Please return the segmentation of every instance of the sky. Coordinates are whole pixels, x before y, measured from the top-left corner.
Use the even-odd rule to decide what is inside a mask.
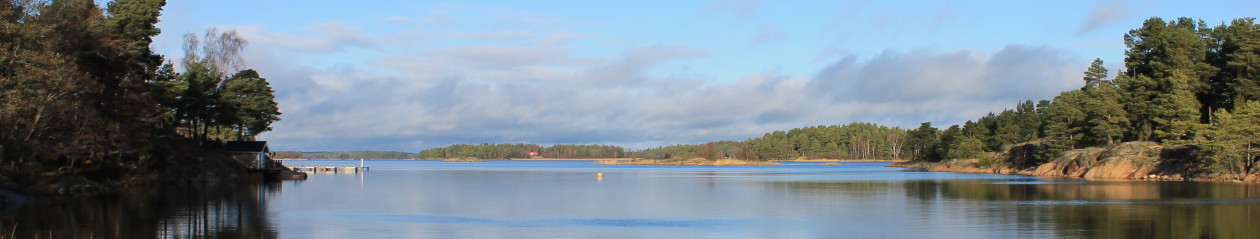
[[[158,25],[163,30],[152,46],[169,59],[181,59],[183,34],[203,34],[209,29],[235,31],[249,42],[243,55],[246,67],[257,70],[274,88],[282,116],[259,140],[268,140],[275,150],[311,151],[390,150],[411,152],[454,144],[506,143],[565,144],[609,144],[638,149],[721,140],[743,140],[798,127],[866,122],[911,129],[926,121],[941,129],[1012,107],[1023,100],[1042,100],[1083,85],[1082,74],[1094,58],[1102,59],[1113,75],[1123,68],[1123,35],[1150,17],[1200,19],[1213,26],[1236,18],[1260,16],[1259,1],[791,1],[726,0],[706,1],[356,1],[196,0],[168,2]]]

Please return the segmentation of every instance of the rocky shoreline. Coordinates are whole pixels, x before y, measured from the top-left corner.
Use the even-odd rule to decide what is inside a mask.
[[[67,173],[60,171],[34,173],[9,177],[0,177],[0,213],[9,211],[38,200],[84,197],[113,193],[131,187],[152,187],[165,185],[188,186],[202,186],[239,185],[260,182],[269,178],[266,172],[252,173],[241,164],[229,158],[221,151],[205,151],[197,149],[187,149],[183,151],[171,150],[168,155],[172,155],[166,166],[152,169],[135,169],[101,168],[90,171]],[[306,174],[295,175],[296,171],[283,167],[289,170],[275,171],[273,179],[288,179],[305,178]],[[84,168],[90,168],[94,165],[80,165]]]
[[[1038,166],[1023,168],[1016,166],[1020,158],[1009,152],[998,155],[996,160],[964,159],[949,160],[940,162],[908,162],[891,164],[890,167],[922,168],[929,171],[938,172],[1001,174],[1072,178],[1098,180],[1189,181],[1255,183],[1260,183],[1260,174],[1224,174],[1207,172],[1195,166],[1202,158],[1198,149],[1192,146],[1182,146],[1166,147],[1153,142],[1126,142],[1105,148],[1095,147],[1066,151],[1059,157]]]

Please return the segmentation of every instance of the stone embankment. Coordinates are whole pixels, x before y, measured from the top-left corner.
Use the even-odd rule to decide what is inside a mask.
[[[1255,174],[1239,175],[1208,173],[1197,165],[1203,160],[1199,150],[1193,146],[1182,146],[1166,147],[1153,142],[1126,142],[1106,148],[1096,147],[1066,151],[1059,157],[1038,166],[1023,168],[1015,166],[1019,158],[1018,146],[1007,152],[996,156],[996,160],[989,162],[977,159],[949,160],[937,163],[919,163],[915,162],[899,163],[890,166],[899,167],[924,168],[929,171],[971,173],[1014,174],[1035,176],[1076,178],[1102,180],[1153,180],[1176,181],[1210,181],[1260,183],[1260,176]]]

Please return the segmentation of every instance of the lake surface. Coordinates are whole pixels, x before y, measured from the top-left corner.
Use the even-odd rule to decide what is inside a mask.
[[[1260,186],[1224,183],[1083,181],[1004,175],[942,173],[884,167],[888,163],[844,163],[839,166],[825,166],[814,163],[786,163],[782,166],[675,166],[589,165],[590,161],[495,161],[462,163],[427,161],[366,161],[371,170],[363,173],[314,174],[306,181],[288,181],[231,188],[160,188],[75,200],[41,202],[0,216],[0,238],[151,238],[155,237],[262,238],[1205,238],[1260,238]],[[356,166],[358,161],[286,161],[287,165]]]

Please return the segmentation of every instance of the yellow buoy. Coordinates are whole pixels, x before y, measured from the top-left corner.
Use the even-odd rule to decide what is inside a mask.
[[[601,179],[603,178],[603,174],[601,173],[597,173],[597,179]]]

